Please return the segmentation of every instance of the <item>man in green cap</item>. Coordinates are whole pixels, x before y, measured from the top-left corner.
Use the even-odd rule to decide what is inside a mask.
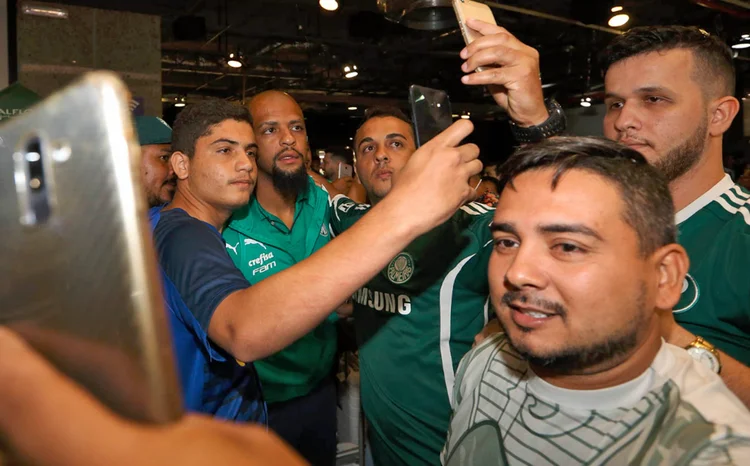
[[[141,167],[141,178],[150,208],[167,203],[172,199],[175,189],[175,176],[170,164],[172,131],[168,124],[158,117],[148,116],[138,116],[134,118],[142,154]]]

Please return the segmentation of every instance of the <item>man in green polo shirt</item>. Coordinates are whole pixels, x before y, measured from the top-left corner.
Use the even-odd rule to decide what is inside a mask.
[[[246,207],[236,212],[224,233],[229,255],[250,283],[254,284],[303,260],[329,242],[330,237],[328,193],[313,183],[307,175],[304,156],[308,149],[307,135],[302,111],[294,99],[285,93],[270,91],[257,95],[249,104],[258,148],[257,160],[258,178],[255,194]],[[336,316],[332,309],[332,315],[311,332],[283,350],[255,364],[262,383],[268,407],[269,426],[314,465],[334,465],[336,452],[336,397],[332,374],[336,348]],[[268,318],[272,320],[274,310],[269,308]]]

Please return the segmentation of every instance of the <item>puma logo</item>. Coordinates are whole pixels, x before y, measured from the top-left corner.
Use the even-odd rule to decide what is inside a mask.
[[[244,245],[255,244],[260,246],[265,250],[267,249],[265,245],[264,244],[260,242],[249,238],[245,238],[244,241]]]
[[[232,246],[227,243],[226,242],[226,247],[227,249],[231,249],[235,254],[236,255],[238,255],[237,249],[236,249],[239,245],[239,243],[238,243],[233,246]]]

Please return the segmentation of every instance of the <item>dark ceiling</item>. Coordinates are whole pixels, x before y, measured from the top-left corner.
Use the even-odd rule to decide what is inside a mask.
[[[172,112],[173,99],[185,97],[189,103],[208,95],[238,100],[269,88],[284,89],[294,93],[307,112],[346,115],[352,105],[363,107],[377,103],[404,103],[409,84],[420,84],[447,90],[454,105],[454,112],[471,111],[473,116],[498,119],[497,108],[483,90],[462,85],[458,53],[464,44],[455,22],[449,28],[438,31],[414,30],[387,20],[378,9],[376,0],[338,0],[340,8],[333,12],[323,11],[315,0],[70,0],[62,3],[161,15],[162,19],[162,80],[165,116]],[[501,3],[542,13],[536,16],[508,11],[491,2],[497,22],[540,51],[543,83],[551,85],[544,90],[563,103],[573,104],[584,92],[596,99],[602,82],[595,55],[614,35],[604,31],[612,3],[606,0],[510,0]],[[616,3],[624,6],[632,19],[625,27],[661,24],[696,25],[729,41],[750,33],[750,0],[623,0]],[[738,71],[738,92],[750,93],[750,49],[745,49],[735,61]],[[245,66],[240,69],[229,68],[225,61],[227,51],[242,51]],[[540,17],[546,14],[600,26],[599,30]],[[342,73],[343,65],[357,64],[360,76],[347,80]]]

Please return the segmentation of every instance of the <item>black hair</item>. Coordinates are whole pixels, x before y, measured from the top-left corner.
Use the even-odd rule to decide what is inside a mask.
[[[691,50],[695,63],[694,78],[701,86],[704,96],[717,97],[713,94],[719,92],[721,96],[734,95],[735,83],[735,71],[731,51],[725,42],[716,36],[696,27],[680,26],[649,26],[633,28],[612,40],[599,56],[603,74],[614,64],[631,57],[652,52],[660,52],[678,49]]]
[[[412,131],[412,137],[415,137],[413,122],[406,115],[403,111],[396,107],[385,106],[369,107],[365,110],[363,119],[355,132],[355,134],[370,120],[374,118],[392,117],[400,120],[408,124]]]
[[[634,229],[638,237],[640,251],[645,257],[662,246],[676,242],[675,212],[667,181],[639,152],[613,141],[601,138],[585,137],[557,137],[532,145],[525,146],[513,155],[503,164],[500,185],[504,189],[509,186],[513,189],[513,180],[524,172],[549,168],[555,170],[552,180],[552,189],[555,189],[562,175],[571,170],[584,170],[600,176],[613,183],[618,190],[624,206],[623,220]]]
[[[224,121],[229,120],[252,123],[248,109],[238,104],[215,98],[210,98],[198,103],[187,106],[177,117],[173,125],[172,140],[172,151],[179,151],[191,158],[194,154],[196,143],[198,139],[210,133],[212,127]]]

